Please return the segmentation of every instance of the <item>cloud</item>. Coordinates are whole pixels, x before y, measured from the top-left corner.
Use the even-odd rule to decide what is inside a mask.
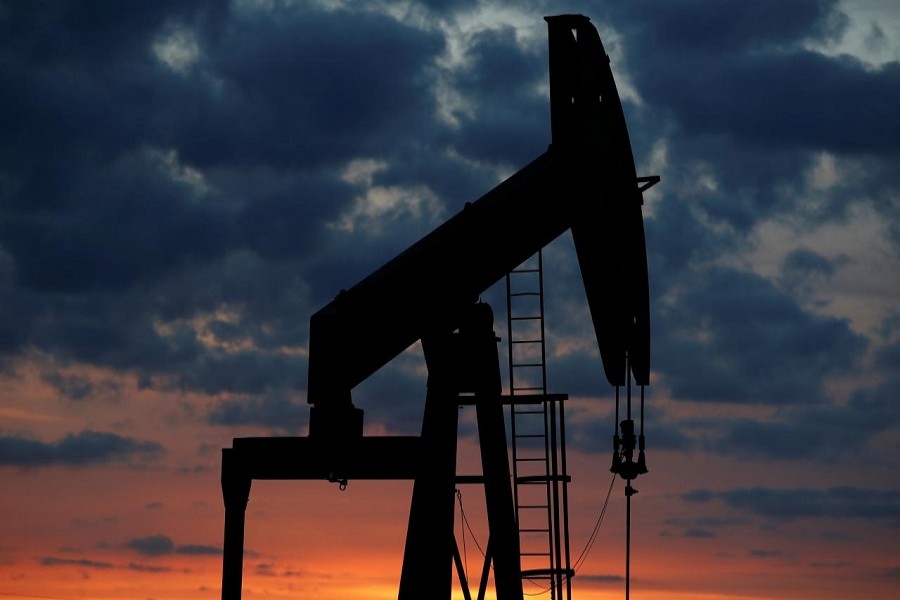
[[[157,534],[150,536],[132,539],[127,542],[126,546],[144,556],[162,556],[174,553],[175,546],[171,538],[162,534]]]
[[[755,487],[751,488],[736,488],[724,491],[716,491],[705,489],[695,489],[683,495],[683,499],[691,502],[704,504],[717,501],[738,512],[783,521],[808,518],[856,518],[888,522],[896,525],[900,524],[900,490],[884,489],[868,489],[852,487],[835,487],[824,489],[804,488],[784,489]]]
[[[759,558],[779,558],[785,556],[784,552],[779,550],[757,549],[752,549],[748,551],[748,555],[752,557]]]
[[[40,565],[48,567],[72,566],[91,569],[123,569],[143,573],[166,573],[174,571],[171,567],[152,565],[147,565],[136,563],[129,563],[126,565],[119,565],[105,561],[100,561],[88,559],[65,559],[49,556],[40,558]]]
[[[170,536],[163,534],[155,534],[149,536],[133,538],[126,543],[126,547],[143,556],[151,557],[166,556],[176,554],[192,556],[219,556],[222,552],[221,547],[199,544],[190,544],[176,545]]]
[[[743,518],[708,516],[693,518],[671,518],[664,521],[665,529],[661,530],[660,536],[670,536],[674,535],[669,528],[676,528],[680,530],[680,535],[687,538],[702,539],[710,539],[717,538],[729,529],[746,524],[747,520]],[[703,496],[691,495],[692,498]]]
[[[57,368],[37,367],[47,385],[89,417],[95,399],[120,391],[103,381],[135,380],[175,401],[197,402],[183,413],[204,423],[293,434],[304,430],[309,315],[546,148],[550,139],[545,28],[537,10],[558,8],[470,2],[382,3],[165,2],[125,8],[118,5],[12,3],[0,23],[0,243],[0,373],[34,368],[34,356]],[[866,252],[890,265],[900,257],[900,208],[896,202],[900,76],[897,60],[874,63],[840,54],[852,32],[840,2],[825,0],[650,3],[639,0],[604,7],[577,1],[565,10],[593,14],[619,79],[640,174],[661,174],[664,181],[645,196],[653,311],[653,370],[648,397],[647,440],[651,472],[656,449],[791,466],[830,462],[836,477],[856,464],[896,466],[900,330],[886,314],[871,317],[882,329],[861,326],[858,315],[873,294],[858,278]],[[593,339],[570,241],[545,252],[550,387],[573,396],[567,421],[570,447],[608,457],[613,408]],[[717,540],[758,519],[825,519],[849,530],[860,518],[894,526],[898,499],[892,491],[825,488],[696,490],[686,496],[706,513],[727,510],[728,517],[664,523],[665,535]],[[39,467],[147,460],[164,450],[158,443],[86,430],[61,437],[0,436],[0,464]],[[426,376],[420,356],[402,355],[353,392],[371,427],[412,435],[420,430]],[[221,549],[156,534],[126,540],[131,557],[214,556]],[[869,38],[890,59],[892,31],[882,21]],[[46,557],[46,566],[110,568],[110,563]],[[167,571],[148,560],[113,565],[134,575]],[[776,224],[798,238],[772,245],[763,233]],[[862,211],[881,225],[862,236],[853,229]],[[488,292],[503,336],[502,293]],[[588,582],[621,584],[618,574],[581,575]],[[832,231],[852,240],[836,246]],[[271,564],[262,573],[289,575]]]
[[[809,41],[820,43],[840,39],[848,23],[838,3],[808,0],[785,6],[772,2],[741,6],[739,2],[696,2],[665,7],[629,3],[620,22],[628,24],[629,69],[646,102],[670,112],[680,125],[693,134],[723,134],[748,143],[777,148],[816,147],[854,153],[898,150],[897,139],[889,134],[896,126],[898,115],[883,99],[899,97],[900,81],[896,62],[874,70],[847,56],[830,56],[805,48]]]
[[[703,539],[710,539],[716,537],[716,535],[713,531],[696,527],[692,527],[684,530],[683,536],[688,538]]]
[[[6,108],[0,119],[10,133],[0,144],[4,166],[0,179],[4,210],[0,216],[1,333],[0,354],[8,362],[29,348],[66,360],[135,372],[145,386],[258,395],[305,387],[305,361],[287,352],[306,344],[306,324],[313,307],[353,281],[353,256],[329,254],[329,246],[354,248],[365,263],[355,274],[361,275],[404,244],[393,239],[360,243],[325,227],[353,211],[354,198],[392,197],[404,228],[424,232],[443,209],[443,198],[418,196],[433,180],[440,190],[472,176],[455,159],[423,160],[441,131],[430,86],[432,63],[443,50],[443,37],[374,12],[343,12],[339,25],[331,12],[305,6],[159,4],[126,14],[111,7],[99,8],[86,20],[74,4],[41,11],[16,8],[3,21],[9,32],[0,51],[5,64],[22,66],[4,71],[0,95]],[[240,353],[205,347],[191,320],[224,307],[236,307],[242,318],[210,329],[221,339],[228,335],[245,342]],[[340,175],[346,166],[369,155],[391,164],[364,194]],[[62,392],[81,399],[91,394],[86,381],[51,376]],[[116,23],[115,34],[87,42],[96,31],[84,23]],[[390,160],[392,152],[417,163],[418,178]],[[367,226],[386,227],[379,215],[362,210]]]
[[[178,546],[175,550],[177,554],[200,556],[220,556],[223,551],[221,547],[207,545],[191,544]]]
[[[48,556],[40,558],[40,564],[47,567],[66,566],[73,566],[98,569],[108,569],[116,567],[112,563],[87,559],[66,559]]]
[[[308,423],[308,408],[305,402],[299,402],[289,394],[275,393],[269,393],[256,397],[240,397],[223,400],[216,404],[209,412],[207,418],[208,422],[215,425],[235,426],[240,425],[259,425],[270,428],[275,431],[297,433]]]
[[[782,262],[779,284],[801,300],[814,300],[814,291],[816,287],[830,282],[839,267],[852,261],[849,257],[843,256],[833,259],[829,259],[821,254],[807,248],[799,248],[788,253]]]
[[[657,308],[656,363],[676,397],[705,401],[733,402],[787,405],[822,401],[826,377],[848,373],[860,360],[867,345],[865,339],[851,330],[846,320],[816,315],[805,311],[794,299],[779,290],[769,281],[756,275],[731,269],[712,268],[690,278],[676,300]]]
[[[704,54],[712,49],[729,54],[741,50],[776,45],[794,46],[809,36],[819,38],[840,35],[846,24],[846,15],[834,12],[839,6],[835,1],[800,0],[786,7],[773,0],[768,0],[748,5],[735,0],[712,2],[701,0],[693,0],[677,5],[658,6],[652,11],[645,11],[644,2],[633,3],[634,14],[644,14],[647,21],[647,37],[656,37],[660,46],[673,50]]]
[[[64,396],[73,400],[78,401],[91,396],[94,391],[94,383],[88,378],[77,375],[70,375],[68,376],[57,373],[47,373],[41,378],[46,382],[50,384],[59,392]]]
[[[126,567],[128,570],[145,573],[164,573],[171,572],[173,569],[169,567],[154,565],[147,565],[136,563],[129,563]]]
[[[296,432],[304,426],[309,314],[414,241],[440,218],[487,191],[503,176],[545,150],[550,135],[546,88],[546,45],[525,39],[515,20],[487,17],[469,28],[453,3],[421,8],[443,15],[433,23],[393,17],[377,5],[363,11],[265,3],[162,3],[129,12],[106,6],[85,20],[76,4],[39,11],[16,6],[5,21],[0,98],[3,102],[0,185],[0,356],[11,362],[33,350],[72,364],[96,365],[136,376],[142,387],[210,395],[207,422],[232,426],[253,425]],[[653,312],[653,381],[680,401],[786,407],[771,421],[719,421],[720,438],[695,438],[697,424],[657,412],[649,435],[655,446],[679,450],[702,447],[744,456],[832,457],[842,445],[826,443],[847,413],[828,404],[830,382],[860,368],[871,349],[877,377],[890,372],[894,352],[851,329],[851,322],[809,304],[811,292],[855,259],[806,247],[784,250],[777,273],[759,274],[743,262],[760,225],[775,219],[841,223],[853,206],[868,203],[893,227],[898,215],[889,191],[897,145],[890,133],[897,116],[880,104],[898,95],[896,64],[873,67],[809,48],[837,41],[847,27],[837,2],[799,1],[788,6],[731,2],[652,7],[640,3],[612,7],[599,22],[618,77],[635,88],[624,104],[640,170],[654,157],[664,177],[646,208]],[[562,245],[548,267],[548,323],[553,330],[549,365],[553,388],[589,398],[606,394],[570,246]],[[354,393],[370,419],[398,432],[419,431],[424,375],[401,358]],[[591,450],[608,437],[608,405],[603,413],[572,422],[571,442]],[[92,398],[99,385],[72,372],[47,373],[46,380],[71,399]],[[880,387],[859,389],[856,401],[891,419],[875,398],[889,396],[894,379]],[[444,92],[466,100],[448,121],[441,105]],[[94,37],[104,23],[116,34]]]
[[[470,110],[461,120],[461,126],[458,132],[458,149],[467,156],[479,161],[520,168],[543,152],[549,142],[549,116],[546,99],[539,86],[546,78],[546,48],[542,45],[537,52],[525,49],[517,42],[515,29],[509,26],[479,31],[473,37],[467,51],[465,66],[454,74],[454,86],[457,92],[464,97]]]
[[[84,466],[119,461],[145,460],[155,458],[163,452],[163,447],[156,442],[135,440],[112,433],[85,430],[76,434],[69,434],[56,442],[44,442],[33,439],[11,436],[0,436],[0,465],[30,468],[57,466]]]
[[[589,581],[601,584],[605,584],[620,583],[625,580],[623,576],[611,574],[601,574],[579,573],[577,577],[581,580]]]

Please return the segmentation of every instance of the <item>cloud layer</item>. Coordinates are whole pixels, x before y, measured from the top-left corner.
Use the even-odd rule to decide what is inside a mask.
[[[541,153],[550,141],[545,15],[561,10],[553,3],[465,2],[234,2],[12,3],[0,9],[0,384],[0,465],[35,478],[120,465],[194,473],[218,470],[218,449],[235,436],[305,432],[308,322],[312,313]],[[763,521],[865,520],[893,527],[898,522],[896,480],[870,481],[900,467],[900,317],[896,271],[900,262],[900,52],[897,8],[834,0],[567,3],[565,11],[589,14],[600,31],[622,94],[639,175],[660,174],[663,182],[645,194],[644,217],[650,266],[653,346],[647,429],[649,460],[689,466],[671,494],[674,515],[658,519],[663,540],[715,541],[732,527]],[[612,392],[604,381],[570,239],[565,235],[545,250],[549,387],[570,394],[569,439],[572,450],[605,464],[613,422]],[[427,375],[418,345],[353,391],[371,432],[418,433]],[[178,558],[215,555],[217,546],[176,543],[168,534],[118,533],[118,550],[147,559],[146,565],[110,556],[58,556],[54,545],[30,553],[44,567],[175,573]],[[749,540],[739,556],[763,560],[791,553]],[[501,338],[506,336],[503,289],[487,290]],[[701,485],[691,477],[709,457],[728,462]],[[619,583],[620,575],[598,567],[583,580],[602,586]],[[267,555],[258,572],[298,573]],[[175,531],[149,522],[145,532]],[[781,487],[759,472],[783,475]],[[168,498],[157,513],[174,510]]]

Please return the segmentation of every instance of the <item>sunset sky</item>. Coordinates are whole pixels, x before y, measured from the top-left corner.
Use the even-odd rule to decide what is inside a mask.
[[[546,150],[550,137],[545,14],[578,13],[589,15],[604,41],[622,97],[639,173],[663,178],[644,198],[652,309],[652,373],[647,395],[647,453],[650,470],[633,501],[632,598],[644,600],[889,600],[900,596],[900,4],[886,0],[513,2],[278,0],[0,2],[0,598],[212,600],[220,596],[223,509],[219,479],[222,449],[235,437],[305,434],[308,321],[318,308]],[[412,483],[351,481],[345,492],[326,482],[254,482],[247,514],[244,598],[396,598]],[[545,249],[549,388],[568,395],[572,558],[584,549],[607,496],[613,414],[612,391],[604,379],[569,234]],[[424,361],[416,344],[353,392],[370,434],[418,434],[425,393]],[[624,492],[619,480],[594,545],[572,581],[576,600],[624,598]],[[467,569],[477,580],[485,538],[481,490],[463,485],[462,500],[476,537],[465,535]],[[476,471],[471,408],[461,411],[461,470]],[[483,296],[495,307],[496,331],[506,335],[502,289],[494,287]]]

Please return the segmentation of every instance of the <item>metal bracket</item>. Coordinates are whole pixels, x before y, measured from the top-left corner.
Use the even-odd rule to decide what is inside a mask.
[[[641,176],[636,178],[636,181],[639,185],[638,189],[641,193],[660,182],[660,176],[656,175],[651,176]]]

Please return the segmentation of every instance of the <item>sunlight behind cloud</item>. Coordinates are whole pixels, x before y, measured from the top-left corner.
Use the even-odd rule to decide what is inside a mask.
[[[182,163],[177,150],[172,148],[165,149],[153,147],[145,148],[146,156],[160,168],[172,181],[176,181],[190,188],[195,196],[203,196],[212,190],[202,172],[192,166]]]
[[[242,319],[242,312],[238,307],[222,305],[212,311],[199,313],[189,318],[165,322],[158,320],[154,323],[154,329],[161,337],[170,338],[190,332],[200,344],[207,349],[232,353],[255,349],[252,338],[245,334],[239,337],[235,337],[223,334],[223,330],[232,330],[237,331]]]
[[[157,59],[173,71],[185,75],[199,59],[201,54],[198,40],[194,31],[182,25],[168,26],[165,32],[152,44],[152,50]]]
[[[388,167],[387,162],[371,159],[358,159],[350,162],[345,168],[341,177],[345,182],[364,188],[364,193],[356,196],[350,208],[336,219],[328,224],[329,228],[352,233],[358,231],[362,231],[371,235],[379,235],[388,231],[397,221],[407,218],[434,224],[444,215],[444,206],[436,194],[425,185],[405,186],[384,186],[374,184],[374,176]]]
[[[892,62],[900,61],[900,3],[880,0],[840,0],[840,6],[849,16],[846,23],[846,28],[838,38],[825,41],[806,42],[808,47],[831,56],[849,55],[861,61],[874,70]]]
[[[827,280],[813,281],[810,299],[816,301],[808,306],[810,310],[849,319],[854,330],[867,335],[876,330],[891,311],[896,309],[896,298],[900,296],[900,286],[897,282],[894,271],[895,264],[882,217],[869,208],[859,207],[851,212],[846,223],[828,223],[816,226],[777,219],[762,222],[756,227],[754,248],[739,259],[740,263],[767,278],[777,278],[785,257],[799,249],[807,249],[834,263],[837,268]]]

